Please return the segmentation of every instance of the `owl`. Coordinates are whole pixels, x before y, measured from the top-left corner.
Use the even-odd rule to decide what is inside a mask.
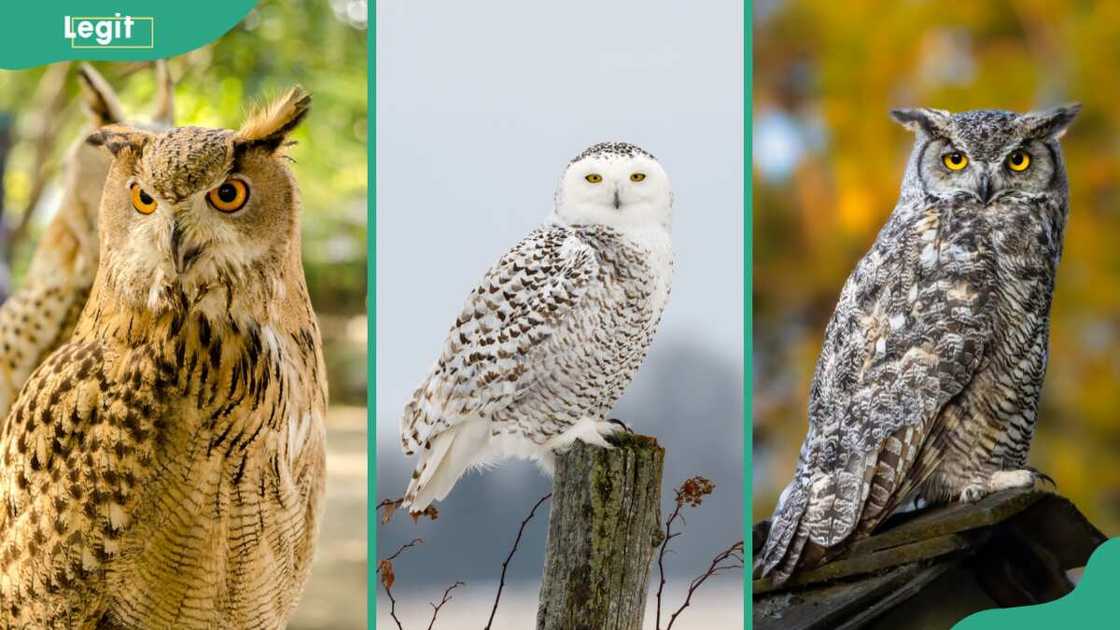
[[[1079,111],[1074,105],[1025,114],[988,110],[952,113],[934,109],[897,110],[892,116],[917,134],[897,205],[876,240],[846,282],[828,327],[811,386],[808,429],[793,480],[782,493],[756,569],[779,582],[840,553],[854,540],[868,535],[882,520],[904,504],[975,500],[1004,489],[1033,486],[1043,475],[1026,465],[1047,359],[1050,307],[1069,207],[1067,176],[1058,140]]]
[[[286,138],[307,114],[311,97],[296,88],[250,116],[238,131],[187,127],[155,132],[119,125],[104,127],[88,139],[113,157],[101,197],[99,220],[100,255],[96,278],[73,335],[34,371],[16,401],[0,437],[0,627],[69,628],[283,628],[308,575],[324,485],[324,428],[327,388],[318,326],[309,299],[300,256],[300,198],[285,156]]]
[[[77,74],[90,127],[68,151],[63,162],[63,193],[59,209],[48,225],[34,252],[23,285],[0,308],[0,419],[6,416],[16,395],[32,371],[56,348],[70,337],[92,285],[98,258],[97,215],[102,187],[109,169],[109,155],[83,141],[97,127],[125,122],[123,111],[113,90],[97,71],[82,63]],[[149,123],[141,125],[149,129],[166,129],[172,123],[173,87],[165,61],[156,64],[157,84],[154,113]]]
[[[670,227],[672,198],[668,175],[653,155],[632,144],[613,142],[593,145],[571,160],[561,177],[550,217],[498,260],[468,297],[445,342],[438,360],[407,403],[401,422],[402,447],[406,454],[421,453],[404,501],[412,512],[423,511],[433,500],[442,500],[466,470],[514,456],[534,460],[551,472],[554,452],[578,440],[601,447],[620,424],[605,417],[636,373],[653,338],[669,294],[672,265]]]

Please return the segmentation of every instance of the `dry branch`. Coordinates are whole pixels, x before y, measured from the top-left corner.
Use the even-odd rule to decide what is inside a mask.
[[[705,498],[715,490],[715,484],[702,476],[694,476],[682,483],[675,491],[675,507],[666,522],[658,553],[659,584],[656,596],[656,616],[655,629],[661,630],[663,591],[666,581],[664,559],[670,541],[682,534],[673,530],[673,525],[679,519],[683,521],[682,511],[684,507],[700,507]],[[692,595],[707,579],[721,572],[735,568],[743,568],[743,542],[739,541],[715,556],[708,567],[707,571],[690,582],[684,602],[671,616],[665,630],[672,628],[677,618],[691,603]]]
[[[465,582],[457,581],[445,590],[439,604],[431,603],[430,604],[433,608],[432,616],[427,630],[433,630],[438,615],[443,606],[452,599],[450,595],[451,591],[460,586],[464,586]]]
[[[665,630],[671,629],[678,617],[691,603],[692,596],[707,579],[727,570],[744,568],[744,552],[743,541],[738,541],[728,548],[716,555],[705,572],[691,581],[688,588],[686,598],[679,608],[671,616]]]
[[[511,549],[505,560],[502,562],[499,586],[490,614],[487,624],[484,630],[490,630],[492,625],[505,583],[505,579],[508,566],[519,546],[525,527],[534,516],[537,509],[547,500],[552,496],[552,492],[539,499],[530,511],[527,517],[522,521]]]
[[[406,550],[413,547],[422,542],[422,539],[416,538],[410,542],[401,546],[397,551],[388,557],[379,561],[378,566],[378,572],[382,585],[388,596],[391,602],[390,615],[396,624],[399,630],[403,630],[403,626],[395,614],[396,608],[396,600],[392,593],[392,587],[395,581],[395,574],[392,562]]]

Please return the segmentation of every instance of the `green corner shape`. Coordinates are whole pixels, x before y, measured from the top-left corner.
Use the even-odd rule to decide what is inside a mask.
[[[1062,628],[1091,629],[1120,627],[1120,619],[1116,619],[1116,576],[1120,575],[1120,538],[1113,538],[1098,547],[1091,556],[1081,580],[1073,591],[1060,599],[1043,604],[1003,609],[985,610],[969,616],[954,626],[954,630],[985,630],[1008,629],[1021,630]]]
[[[239,23],[256,5],[259,0],[193,0],[186,2],[154,2],[150,0],[52,0],[48,2],[6,2],[0,17],[7,29],[4,42],[0,46],[0,69],[10,70],[29,68],[66,60],[105,61],[143,61],[176,56],[201,47],[219,38]],[[102,45],[89,39],[72,38],[75,20],[117,23],[131,17],[138,32],[134,38],[117,41],[116,34]]]

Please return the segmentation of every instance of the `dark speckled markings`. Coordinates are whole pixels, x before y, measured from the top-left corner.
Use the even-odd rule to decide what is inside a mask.
[[[630,143],[620,142],[604,142],[593,145],[582,152],[569,162],[574,163],[589,157],[603,157],[607,156],[622,157],[633,157],[637,155],[643,155],[652,159],[655,159],[653,155],[639,147]]]

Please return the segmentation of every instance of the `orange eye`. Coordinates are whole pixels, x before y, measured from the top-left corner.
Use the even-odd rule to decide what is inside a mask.
[[[131,198],[131,202],[135,210],[146,216],[152,213],[158,208],[158,202],[142,189],[139,184],[134,183],[130,186]]]
[[[234,178],[229,178],[218,187],[208,192],[207,199],[211,206],[220,211],[230,213],[240,210],[247,202],[249,195],[248,185],[242,180]]]
[[[586,181],[590,183],[596,184],[602,182],[602,176],[596,173],[592,173],[585,176]]]
[[[634,182],[640,182],[646,180],[646,176],[644,173],[636,172],[630,175],[630,180]]]

